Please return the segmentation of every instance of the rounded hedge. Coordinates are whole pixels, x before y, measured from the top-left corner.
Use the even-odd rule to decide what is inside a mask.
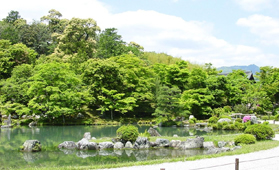
[[[209,118],[208,122],[212,124],[217,123],[219,119],[218,117],[214,116],[213,116]]]
[[[270,139],[273,137],[274,137],[275,134],[272,128],[267,125],[259,124],[253,124],[255,125],[251,125],[246,128],[244,132],[246,134],[251,134],[255,136],[257,140],[261,140]]]
[[[255,136],[254,136],[250,134],[242,134],[238,136],[234,139],[234,141],[236,145],[241,144],[253,144],[257,141],[256,140]]]
[[[136,141],[136,140],[139,135],[139,133],[138,128],[132,125],[125,125],[121,126],[121,127],[117,129],[116,134],[117,132],[117,137],[118,137],[124,141],[129,141],[133,142]]]

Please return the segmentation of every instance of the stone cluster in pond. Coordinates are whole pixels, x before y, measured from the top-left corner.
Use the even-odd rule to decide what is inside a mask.
[[[201,148],[205,150],[206,154],[211,154],[239,149],[240,147],[234,145],[233,141],[229,143],[222,141],[218,142],[218,147],[214,146],[213,142],[204,142],[204,138],[198,136],[195,138],[188,139],[185,141],[175,140],[169,141],[168,139],[158,138],[155,142],[151,142],[145,137],[138,137],[133,145],[130,141],[123,143],[121,141],[113,140],[113,142],[102,142],[98,143],[90,141],[91,137],[90,132],[86,132],[81,140],[77,142],[70,141],[66,141],[60,144],[59,144],[58,148],[64,152],[71,152],[66,150],[77,149],[82,151],[89,150],[99,150],[100,154],[108,152],[106,151],[117,152],[121,152],[118,150],[130,150],[128,149],[142,150],[152,148],[172,148],[180,150],[189,150],[194,149]],[[231,147],[224,147],[228,145]]]

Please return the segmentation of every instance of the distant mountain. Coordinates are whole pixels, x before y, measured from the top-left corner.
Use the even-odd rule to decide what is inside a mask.
[[[231,70],[237,70],[239,69],[247,71],[252,71],[255,76],[256,72],[260,72],[260,68],[257,66],[253,64],[252,65],[244,66],[235,66],[225,67],[227,66],[217,68],[217,70],[222,70],[222,73],[229,73],[233,71]]]

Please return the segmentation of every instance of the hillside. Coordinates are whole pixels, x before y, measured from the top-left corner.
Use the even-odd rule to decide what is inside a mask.
[[[222,73],[229,73],[233,71],[231,70],[237,70],[239,69],[247,71],[252,71],[254,75],[255,74],[257,73],[255,72],[260,72],[260,68],[254,64],[250,64],[252,65],[244,66],[235,66],[225,67],[227,66],[217,68],[217,70],[222,70]]]

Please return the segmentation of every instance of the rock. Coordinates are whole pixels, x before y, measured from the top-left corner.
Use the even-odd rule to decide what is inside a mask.
[[[90,132],[85,132],[83,136],[83,138],[85,138],[89,140],[91,139],[91,135]]]
[[[77,147],[75,143],[76,142],[70,141],[65,141],[57,146],[59,147],[57,148],[62,149],[76,149]]]
[[[121,139],[119,138],[112,138],[112,142],[114,143],[121,142]]]
[[[40,141],[36,140],[26,140],[23,145],[21,149],[22,151],[31,152],[36,152],[41,151],[41,145]]]
[[[203,142],[203,148],[208,149],[215,148],[214,144],[211,140],[211,142]]]
[[[180,140],[174,140],[170,141],[170,142],[169,146],[173,148],[178,148],[180,146],[181,142]]]
[[[150,127],[148,131],[148,132],[150,135],[151,136],[161,136],[158,132],[158,131],[154,129],[151,127]]]
[[[181,142],[180,146],[178,147],[181,149],[187,149],[202,148],[203,146],[204,138],[202,137],[197,136],[196,138],[192,139],[188,139],[184,142]]]
[[[114,145],[114,149],[123,149],[124,148],[124,144],[121,142],[116,142]]]
[[[178,137],[178,135],[176,134],[174,134],[173,137]]]
[[[18,115],[14,115],[10,117],[13,119],[18,119],[20,117]]]
[[[80,119],[84,118],[84,115],[80,113],[78,113],[77,118]]]
[[[225,122],[229,122],[227,123],[231,122],[231,119],[227,118],[222,118],[218,120],[218,124],[220,121],[220,123]]]
[[[243,147],[239,146],[236,146],[230,149],[233,151],[234,150],[241,149]]]
[[[114,148],[114,144],[111,142],[103,142],[99,143],[100,150],[106,149],[110,149]]]
[[[35,115],[35,119],[38,119],[36,120],[40,119],[41,116],[39,115]]]
[[[155,125],[153,127],[154,129],[159,127]]]
[[[190,115],[189,118],[189,120],[193,118],[196,118],[192,115]]]
[[[220,148],[224,147],[227,143],[228,142],[223,141],[219,141],[218,144],[219,149]]]
[[[127,141],[125,145],[125,148],[128,149],[132,149],[133,148],[133,144],[129,141]]]
[[[24,119],[28,116],[24,115],[20,118]]]
[[[7,119],[9,117],[6,115],[2,115],[2,119]]]
[[[95,140],[96,140],[96,137],[93,137],[90,139]]]
[[[77,149],[82,150],[98,150],[99,147],[98,147],[97,143],[93,142],[89,142],[89,140],[85,138],[82,139],[76,143]]]
[[[150,147],[148,139],[145,137],[138,137],[135,142],[135,144],[133,148],[136,149],[148,149]]]
[[[221,152],[225,152],[230,151],[230,148],[228,147],[224,147],[220,148],[221,150]]]
[[[29,123],[29,127],[36,126],[37,126],[37,122],[35,121],[33,121]]]
[[[251,121],[250,119],[251,123],[252,124],[258,124],[257,117],[255,116],[251,116]]]
[[[149,142],[150,147],[157,147],[159,145],[155,142]]]
[[[156,139],[155,143],[160,147],[169,147],[170,143],[169,140],[165,139],[161,139],[159,138],[157,139]]]
[[[9,115],[7,119],[8,120],[4,120],[4,127],[5,125],[8,126],[12,126],[11,115]],[[3,116],[4,116],[4,115],[3,114]]]

